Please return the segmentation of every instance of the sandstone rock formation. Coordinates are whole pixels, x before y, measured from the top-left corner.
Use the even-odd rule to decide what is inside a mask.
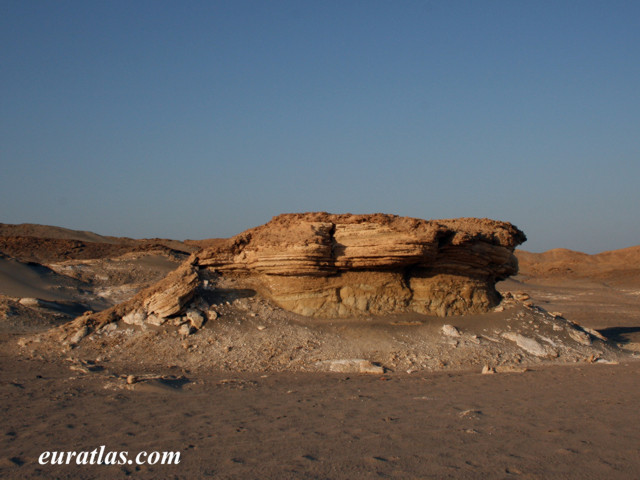
[[[247,284],[286,309],[306,316],[341,317],[362,314],[382,314],[412,311],[428,314],[446,315],[486,311],[500,302],[494,283],[517,273],[517,261],[513,253],[515,247],[526,240],[524,234],[511,224],[485,219],[424,220],[390,215],[334,215],[325,213],[282,214],[265,225],[249,230],[218,245],[199,252],[194,261],[199,267],[242,278]]]
[[[279,215],[264,225],[254,228],[195,253],[179,268],[157,284],[139,293],[127,302],[99,313],[79,318],[70,327],[72,331],[82,325],[90,325],[94,330],[128,315],[147,319],[147,323],[161,326],[168,317],[175,318],[174,325],[191,321],[186,315],[188,308],[195,308],[210,320],[216,316],[202,300],[195,299],[199,290],[215,289],[221,277],[235,279],[237,284],[254,290],[286,310],[310,317],[345,317],[366,314],[380,315],[393,313],[412,312],[442,316],[487,311],[501,301],[494,283],[518,272],[517,261],[513,253],[514,248],[526,240],[525,235],[512,224],[485,219],[424,220],[380,214],[366,215],[308,213]]]

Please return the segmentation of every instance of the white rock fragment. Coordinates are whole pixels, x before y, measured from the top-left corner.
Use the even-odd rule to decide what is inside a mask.
[[[37,307],[41,305],[41,304],[40,300],[36,298],[27,297],[19,299],[19,302],[21,305],[31,307]]]
[[[454,326],[449,324],[446,324],[442,326],[442,331],[444,335],[452,337],[460,337],[461,335],[458,329]]]
[[[617,365],[620,363],[617,361],[600,358],[594,361],[596,362],[593,363],[600,364]]]
[[[496,372],[496,370],[488,365],[485,365],[483,368],[481,373],[484,374],[495,374]]]
[[[515,342],[520,348],[533,355],[539,357],[557,357],[558,355],[556,351],[550,347],[539,343],[535,339],[529,338],[514,332],[507,332],[502,335],[505,339]]]
[[[146,314],[141,311],[137,310],[133,311],[122,317],[122,321],[127,324],[134,325],[143,325],[146,318]]]

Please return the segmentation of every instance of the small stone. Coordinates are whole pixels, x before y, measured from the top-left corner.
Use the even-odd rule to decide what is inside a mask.
[[[495,374],[496,372],[496,370],[488,365],[485,365],[483,368],[481,373],[484,374]]]
[[[266,326],[261,325],[256,328],[261,331],[262,331],[266,329]]]
[[[167,319],[165,318],[160,317],[154,314],[147,316],[146,322],[151,325],[157,326],[161,326],[165,323]]]
[[[451,337],[460,337],[461,335],[458,329],[454,326],[449,324],[446,324],[442,326],[442,330],[443,334],[444,334]]]
[[[201,329],[204,324],[205,320],[202,314],[199,312],[195,310],[189,310],[186,315],[189,321],[193,327],[197,329]]]
[[[478,345],[481,343],[480,338],[476,335],[470,335],[468,339],[471,342]]]
[[[180,326],[178,333],[182,336],[187,336],[193,333],[193,328],[189,323],[185,323]]]
[[[549,314],[555,318],[563,318],[563,314],[560,312],[549,312]]]
[[[137,377],[133,375],[128,375],[126,380],[127,384],[131,385],[137,383]]]
[[[534,304],[532,301],[528,300],[526,301],[524,301],[523,304],[526,307],[531,308],[535,305]]]
[[[461,418],[477,419],[484,414],[483,413],[483,412],[479,410],[475,410],[469,409],[470,410],[465,410],[458,413],[458,416]]]
[[[213,309],[209,309],[206,314],[207,314],[208,320],[211,321],[216,320],[218,317],[219,316],[217,311]]]
[[[525,301],[530,299],[530,295],[524,292],[518,292],[513,295],[515,299],[521,302]]]
[[[77,344],[85,337],[89,334],[89,329],[86,325],[84,326],[83,326],[78,330],[68,339],[68,343],[71,345],[75,345]]]
[[[320,362],[320,365],[324,365],[328,366],[328,370],[332,372],[351,373],[382,374],[384,374],[384,367],[374,364],[368,360],[360,359],[343,359],[339,360],[332,360],[324,362]]]
[[[41,301],[36,298],[27,297],[19,299],[19,303],[22,305],[30,307],[37,307],[41,305]]]
[[[503,305],[499,305],[493,309],[495,310],[493,311],[498,312],[502,312],[504,311],[504,307]]]

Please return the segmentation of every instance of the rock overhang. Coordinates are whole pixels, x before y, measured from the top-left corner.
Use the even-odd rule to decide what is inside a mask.
[[[444,220],[427,220],[383,214],[359,215],[313,212],[309,213],[279,215],[266,224],[246,231],[215,247],[206,249],[194,255],[192,262],[200,268],[224,275],[237,277],[285,309],[307,316],[323,317],[397,313],[411,311],[428,314],[445,315],[486,311],[497,304],[500,298],[495,288],[495,283],[517,273],[517,262],[512,250],[526,240],[524,233],[511,224],[488,219],[464,218]]]

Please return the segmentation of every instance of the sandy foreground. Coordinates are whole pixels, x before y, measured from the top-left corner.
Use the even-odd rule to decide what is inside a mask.
[[[187,371],[158,372],[176,381],[148,381],[136,388],[110,387],[105,372],[74,372],[65,366],[13,357],[7,350],[4,337],[0,376],[2,451],[1,478],[223,478],[567,478],[635,478],[640,470],[640,440],[636,418],[640,402],[640,363],[540,367],[521,373],[482,375],[478,371],[466,372],[376,376],[314,373],[233,375],[193,374]],[[118,451],[180,451],[181,463],[176,466],[37,465],[37,459],[44,450],[92,450],[101,446]]]
[[[114,479],[127,477],[157,479],[233,478],[242,479],[468,478],[593,479],[637,478],[640,471],[640,437],[637,414],[640,404],[640,278],[634,269],[600,275],[602,268],[578,275],[572,262],[570,274],[558,274],[558,253],[551,260],[526,258],[524,273],[498,285],[501,291],[526,291],[536,307],[508,306],[504,312],[446,319],[461,329],[462,337],[452,340],[442,336],[443,319],[380,319],[363,324],[305,325],[256,301],[254,311],[232,306],[222,310],[219,322],[184,340],[170,330],[138,330],[124,326],[72,349],[49,342],[26,348],[23,340],[66,321],[79,301],[99,309],[129,296],[140,286],[159,279],[180,262],[166,253],[133,252],[122,256],[92,260],[74,258],[47,263],[48,269],[0,258],[0,287],[6,288],[0,325],[0,478]],[[332,355],[319,339],[336,339],[347,359],[354,354],[343,342],[361,342],[360,352],[377,352],[371,359],[384,366],[386,372],[373,374],[285,371],[300,358],[300,365],[313,365],[303,354],[281,350],[266,363],[256,362],[262,351],[251,354],[252,345],[269,351],[286,337],[313,347],[313,355]],[[521,358],[515,345],[492,337],[511,328],[531,336],[557,334],[546,312],[561,312],[564,318],[599,332],[609,339],[607,343],[594,339],[591,347],[603,353],[592,357],[562,332],[566,352],[549,359]],[[39,465],[42,452],[89,452],[102,448],[106,452],[127,452],[130,460],[141,452],[180,452],[179,465],[79,465],[72,459],[69,465]],[[58,302],[60,310],[47,313],[16,303],[16,297],[32,296]],[[480,374],[484,363],[493,361],[498,374]],[[242,338],[264,338],[243,349],[237,348]],[[397,355],[399,344],[412,348],[412,355]],[[415,361],[416,352],[429,353],[428,360]]]

